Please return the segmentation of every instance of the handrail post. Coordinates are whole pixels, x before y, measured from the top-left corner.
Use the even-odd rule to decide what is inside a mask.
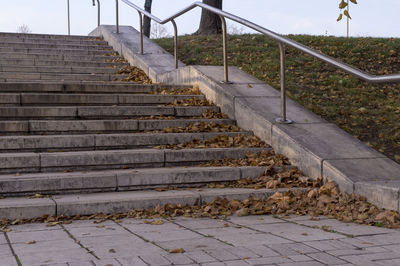
[[[102,25],[101,24],[101,11],[100,0],[97,0],[98,6],[98,26]]]
[[[223,52],[224,70],[224,80],[221,82],[226,84],[230,84],[233,83],[229,81],[228,68],[227,48],[227,29],[225,17],[224,17],[221,15],[219,15],[220,18],[222,23],[223,37]]]
[[[68,35],[70,35],[70,4],[69,0],[67,0],[67,12],[68,28]]]
[[[174,56],[175,64],[175,68],[178,69],[178,56],[177,52],[178,46],[178,31],[177,26],[175,20],[171,20],[172,23],[174,28]]]
[[[291,120],[287,119],[286,112],[286,73],[285,75],[286,67],[286,53],[285,46],[283,43],[279,42],[280,56],[280,62],[281,66],[280,70],[281,96],[281,117],[276,119],[276,122],[283,124],[291,124],[292,122]]]
[[[101,23],[100,22],[100,10],[101,12],[100,4],[100,0],[97,0],[98,6],[98,25],[99,27]],[[93,0],[93,6],[95,6],[95,0]]]
[[[140,31],[140,54],[142,55],[144,54],[143,41],[143,16],[141,12],[139,11],[138,10],[139,17],[139,21],[140,27],[139,25]]]
[[[119,13],[118,0],[116,0],[116,33],[119,34]]]

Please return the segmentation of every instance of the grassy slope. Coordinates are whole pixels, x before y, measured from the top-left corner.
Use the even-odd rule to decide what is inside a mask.
[[[337,125],[374,148],[400,163],[400,84],[371,85],[357,79],[292,49],[288,49],[287,72],[289,96],[309,109]],[[289,37],[297,41],[373,74],[387,74],[400,72],[400,39],[354,38],[348,39],[344,38],[296,35]],[[229,64],[237,66],[243,70],[274,87],[279,89],[279,51],[276,44],[264,36],[256,35],[229,36]],[[181,36],[179,40],[179,58],[185,63],[191,65],[222,65],[221,36]],[[155,41],[169,51],[173,50],[173,39],[159,39]]]

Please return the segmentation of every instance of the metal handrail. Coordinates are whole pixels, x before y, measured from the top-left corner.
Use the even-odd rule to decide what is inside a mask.
[[[101,22],[101,12],[100,14],[101,9],[100,0],[97,0],[98,12],[98,26],[100,26]],[[95,0],[93,0],[93,6],[95,6]]]
[[[278,34],[263,27],[240,17],[213,7],[198,1],[193,3],[175,14],[163,20],[160,19],[138,6],[127,0],[120,0],[129,6],[137,10],[142,22],[142,16],[144,15],[160,24],[172,23],[174,27],[174,47],[175,67],[178,68],[177,49],[177,42],[178,34],[175,19],[197,7],[207,10],[218,15],[222,21],[223,35],[224,74],[224,83],[229,83],[228,72],[227,49],[227,31],[225,18],[229,19],[270,37],[279,43],[281,68],[280,74],[281,76],[281,117],[276,119],[277,122],[282,123],[293,123],[286,116],[286,84],[285,73],[286,69],[285,65],[286,51],[285,46],[290,46],[320,60],[357,77],[365,81],[373,83],[396,82],[400,82],[400,74],[383,75],[379,76],[373,75],[349,65],[334,58],[308,47],[293,40]],[[143,26],[140,22],[140,33],[141,37],[140,44],[140,53],[143,54]],[[119,31],[118,0],[116,0],[117,9],[116,16],[117,25],[116,23],[117,34]]]

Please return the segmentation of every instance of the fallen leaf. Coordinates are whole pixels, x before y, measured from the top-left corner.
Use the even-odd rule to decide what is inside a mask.
[[[183,253],[186,251],[182,248],[178,248],[178,249],[169,250],[169,253],[175,254],[176,253]]]

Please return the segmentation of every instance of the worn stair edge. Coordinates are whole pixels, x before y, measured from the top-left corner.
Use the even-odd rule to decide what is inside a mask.
[[[242,178],[255,178],[265,171],[265,167],[179,167],[177,168],[163,168],[141,169],[96,171],[88,172],[60,173],[20,174],[0,175],[0,195],[5,197],[30,195],[37,194],[54,194],[88,193],[112,191],[123,191],[142,190],[173,186],[178,188],[201,185],[212,182],[218,183],[238,180]]]
[[[107,73],[103,74],[86,74],[62,73],[64,72],[58,73],[51,73],[29,72],[0,72],[0,79],[2,79],[6,82],[13,82],[16,80],[52,80],[81,81],[85,80],[86,81],[112,81],[125,79],[130,77],[126,74],[111,74]]]
[[[225,158],[239,159],[244,157],[248,152],[257,153],[263,150],[272,150],[269,148],[209,148],[207,149],[184,149],[180,150],[160,149],[107,150],[95,151],[81,151],[46,153],[47,152],[37,153],[0,153],[0,173],[25,173],[48,172],[71,171],[135,168],[156,167],[189,166],[196,165],[214,160],[221,160]]]
[[[228,136],[247,135],[251,135],[251,132],[226,132],[216,133],[212,132],[194,133],[146,133],[104,134],[67,135],[51,136],[0,136],[0,152],[40,152],[51,151],[55,152],[62,151],[104,150],[109,149],[122,149],[147,148],[161,145],[165,145],[185,143],[195,140],[206,140],[214,138],[221,135]]]
[[[227,125],[234,124],[234,121],[229,119],[187,119],[165,120],[136,120],[132,119],[118,120],[64,120],[45,120],[11,121],[0,121],[0,131],[2,135],[14,135],[29,134],[33,135],[44,134],[52,135],[57,134],[63,135],[68,134],[76,134],[111,133],[138,132],[145,131],[162,130],[166,128],[184,127],[194,123],[211,123]]]
[[[0,93],[0,105],[3,106],[7,105],[22,106],[33,106],[37,105],[44,106],[54,106],[77,105],[81,106],[104,105],[139,105],[162,104],[172,103],[176,100],[180,101],[186,99],[193,99],[202,100],[206,98],[202,95],[179,95],[135,94],[136,95],[128,94],[103,94],[99,93],[95,94],[92,93],[88,94],[76,93],[72,94],[54,93]]]
[[[57,54],[35,53],[21,53],[13,52],[15,53],[0,52],[0,59],[27,59],[50,60],[62,60],[69,61],[74,60],[81,61],[104,62],[112,62],[112,60],[115,60],[120,58],[117,56],[113,56],[107,55],[109,56],[99,55],[77,55]]]
[[[118,70],[118,69],[129,65],[128,63],[118,62],[103,62],[81,61],[65,61],[51,60],[29,59],[1,59],[0,66],[12,66],[10,65],[26,67],[24,66],[35,67],[100,67]]]
[[[111,106],[106,106],[55,106],[40,106],[18,107],[13,106],[9,107],[0,107],[0,119],[4,120],[33,119],[69,119],[100,118],[112,117],[118,118],[126,117],[130,118],[146,116],[157,116],[161,115],[165,116],[188,117],[196,117],[201,116],[206,110],[211,110],[218,112],[219,108],[215,106],[174,106]]]
[[[26,39],[32,38],[39,39],[37,38],[46,39],[62,39],[62,40],[66,39],[71,40],[71,39],[78,40],[98,40],[98,38],[94,36],[76,35],[68,35],[50,34],[46,34],[26,33],[21,33],[5,32],[1,32],[0,34],[0,38],[7,37],[17,38]]]
[[[223,77],[223,67],[207,66],[195,66],[181,67],[175,71],[173,57],[159,56],[166,51],[145,37],[145,42],[148,50],[159,51],[150,55],[142,56],[137,53],[137,46],[139,34],[136,30],[129,26],[120,26],[121,34],[117,36],[113,31],[113,25],[102,25],[89,34],[95,36],[101,36],[133,65],[142,67],[153,81],[167,84],[180,83],[191,85],[197,85],[207,98],[213,102],[232,118],[237,120],[238,125],[245,130],[249,130],[273,147],[275,152],[284,154],[302,171],[312,178],[319,178],[336,181],[342,191],[359,194],[366,197],[368,201],[380,207],[400,212],[400,182],[392,182],[393,179],[400,180],[400,165],[368,147],[336,126],[329,123],[288,98],[287,105],[287,117],[296,123],[289,125],[276,124],[275,119],[280,116],[279,92],[254,77],[247,74],[235,67],[230,67],[230,80],[234,84],[221,84],[220,81]],[[382,185],[387,182],[387,192],[395,191],[395,193],[380,193],[375,191],[382,191]],[[367,183],[372,189],[361,189],[360,183]],[[156,64],[162,57],[163,63],[161,67]],[[371,174],[375,177],[370,179]]]
[[[0,64],[0,72],[5,73],[11,72],[13,73],[17,72],[24,73],[48,73],[61,74],[59,73],[66,74],[116,74],[119,70],[118,68],[102,67],[73,67],[65,66],[67,67],[61,66],[28,66],[14,65],[8,64],[7,66],[3,65],[2,67]]]
[[[36,82],[30,81],[22,81],[15,83],[0,83],[0,92],[19,92],[23,93],[32,92],[40,92],[47,93],[45,92],[76,93],[122,93],[129,94],[127,93],[135,94],[155,92],[158,89],[166,88],[167,89],[176,88],[181,89],[190,88],[193,86],[183,85],[171,85],[149,84],[143,84],[127,82],[122,83],[116,82],[108,83],[100,82],[77,82],[71,81],[67,82],[37,81]]]
[[[86,194],[75,194],[54,196],[50,198],[23,198],[21,197],[0,199],[0,218],[12,220],[24,218],[29,219],[43,217],[44,215],[57,216],[62,215],[66,216],[85,215],[90,215],[98,213],[103,213],[107,214],[127,212],[134,209],[154,208],[158,205],[171,204],[179,204],[183,206],[187,205],[191,206],[210,202],[217,198],[225,198],[229,200],[236,199],[243,200],[252,196],[258,198],[267,198],[277,192],[284,192],[288,189],[279,189],[275,190],[269,189],[204,189],[201,191],[200,190],[175,190],[159,192],[153,190],[147,191],[113,192],[109,192]]]

